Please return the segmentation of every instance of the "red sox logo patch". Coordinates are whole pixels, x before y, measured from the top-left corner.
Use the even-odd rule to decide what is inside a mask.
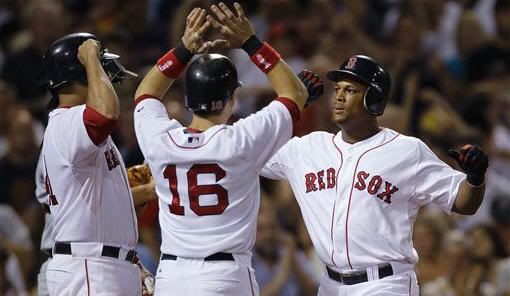
[[[345,65],[345,69],[353,69],[357,61],[357,58],[355,57],[350,57],[348,62],[346,66]]]
[[[367,184],[365,181],[369,179],[370,174],[364,171],[357,172],[357,181],[354,187],[360,191],[366,190],[371,195],[376,195],[380,199],[386,203],[391,204],[391,195],[399,190],[396,186],[393,186],[389,181],[384,181],[384,190],[378,194],[379,190],[383,184],[383,179],[378,175],[374,175]]]

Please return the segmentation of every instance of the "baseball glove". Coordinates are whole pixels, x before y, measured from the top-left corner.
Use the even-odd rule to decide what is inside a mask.
[[[142,296],[151,296],[154,294],[155,280],[154,275],[149,271],[146,268],[139,259],[137,256],[136,260],[136,264],[140,270],[140,274],[142,286]]]
[[[152,175],[150,170],[147,164],[143,164],[139,165],[136,165],[131,167],[127,169],[127,174],[130,188],[137,186],[146,184],[150,183],[152,179]]]

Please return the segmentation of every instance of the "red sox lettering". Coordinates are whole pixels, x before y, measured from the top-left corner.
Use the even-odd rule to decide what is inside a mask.
[[[305,179],[306,193],[314,191],[334,188],[336,184],[335,173],[335,169],[331,167],[327,169],[319,171],[316,173],[311,172],[305,175]]]
[[[364,171],[357,172],[357,181],[354,187],[360,191],[367,189],[368,194],[374,195],[378,192],[382,185],[383,180],[381,176],[377,175],[372,176],[367,185],[365,181],[369,178],[370,174]],[[391,198],[392,194],[398,191],[399,189],[391,183],[387,181],[384,181],[385,186],[384,191],[376,195],[380,199],[389,204],[391,204]]]

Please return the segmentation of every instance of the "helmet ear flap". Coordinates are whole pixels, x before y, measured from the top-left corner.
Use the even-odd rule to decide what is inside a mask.
[[[365,94],[364,99],[364,105],[366,110],[371,114],[375,116],[379,116],[383,114],[386,104],[387,101],[383,94],[375,88],[371,86],[369,86]]]

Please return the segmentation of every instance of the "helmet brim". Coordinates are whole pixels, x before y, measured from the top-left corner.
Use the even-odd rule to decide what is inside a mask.
[[[356,73],[346,70],[332,70],[327,72],[327,78],[331,81],[337,82],[345,78],[351,78],[361,82],[364,84],[368,84],[368,82],[363,79],[356,74]]]
[[[345,70],[331,70],[333,71],[328,71],[326,75],[328,79],[328,80],[336,82],[346,78],[348,79],[352,79],[368,87],[370,87],[369,86],[374,88],[380,92],[382,92],[378,85],[375,84],[368,81],[367,81],[355,73],[351,71]]]

